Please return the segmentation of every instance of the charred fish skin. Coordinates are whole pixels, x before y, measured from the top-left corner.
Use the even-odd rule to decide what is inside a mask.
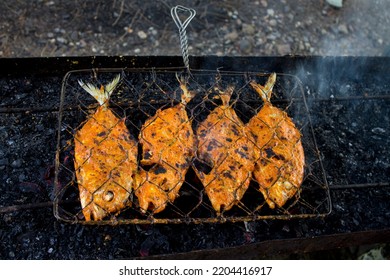
[[[79,81],[80,86],[97,100],[100,106],[88,119],[76,133],[74,138],[75,148],[75,170],[80,196],[82,211],[86,221],[94,220],[99,221],[111,214],[117,214],[123,209],[131,205],[130,199],[133,187],[133,178],[137,169],[137,146],[135,141],[129,133],[125,124],[125,119],[119,119],[108,107],[108,102],[110,97],[120,80],[119,74],[113,80],[105,86],[98,88],[93,85]]]
[[[230,86],[224,90],[216,88],[219,93],[222,100],[222,105],[215,108],[198,127],[196,133],[198,140],[198,146],[197,155],[198,159],[205,162],[212,170],[208,173],[204,172],[195,166],[193,167],[203,185],[213,207],[217,214],[220,215],[222,211],[227,211],[240,201],[249,186],[254,166],[254,154],[253,150],[254,142],[249,132],[243,123],[236,114],[234,110],[229,104],[230,99],[234,90],[234,86]]]
[[[260,111],[249,121],[247,125],[256,140],[255,151],[257,158],[253,175],[254,179],[258,182],[260,190],[270,208],[283,207],[287,201],[299,192],[303,180],[305,160],[300,131],[297,128],[287,113],[272,105],[270,101],[274,85],[276,81],[276,74],[272,73],[264,86],[258,85],[255,81],[251,81],[250,85],[260,96],[264,103]]]
[[[152,167],[147,171],[141,167],[136,179],[137,181],[137,187],[135,191],[142,212],[150,211],[155,214],[159,213],[165,209],[168,203],[173,203],[177,196],[181,187],[185,180],[185,176],[192,160],[195,154],[196,144],[196,138],[192,129],[192,122],[189,118],[186,111],[186,105],[194,95],[186,87],[185,81],[179,80],[182,93],[181,102],[173,107],[164,109],[157,110],[156,114],[147,120],[142,127],[139,137],[139,142],[142,148],[142,152],[141,165]]]

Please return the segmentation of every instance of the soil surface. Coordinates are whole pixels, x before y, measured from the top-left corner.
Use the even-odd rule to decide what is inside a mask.
[[[178,31],[170,15],[170,8],[178,4],[195,9],[197,14],[188,27],[189,55],[253,55],[257,56],[280,55],[338,55],[375,56],[388,55],[390,51],[390,31],[388,27],[390,23],[390,2],[385,0],[343,0],[343,8],[332,7],[324,0],[314,2],[309,0],[286,1],[252,0],[238,1],[176,1],[172,0],[160,1],[126,1],[122,0],[108,1],[62,1],[58,0],[16,1],[5,0],[0,2],[0,57],[65,56],[100,55],[180,55]]]

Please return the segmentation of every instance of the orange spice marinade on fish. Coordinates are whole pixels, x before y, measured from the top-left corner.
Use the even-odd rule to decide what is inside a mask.
[[[195,153],[196,145],[196,140],[192,128],[192,123],[187,114],[186,109],[186,104],[193,98],[193,93],[188,90],[184,81],[180,80],[180,88],[182,91],[181,102],[175,106],[170,108],[157,110],[156,114],[148,119],[142,126],[139,137],[139,142],[142,147],[142,152],[141,167],[139,172],[136,177],[137,182],[135,192],[138,199],[141,211],[145,212],[149,210],[154,213],[158,213],[164,210],[168,203],[173,203],[178,194],[181,187],[185,180],[185,176],[187,172]],[[142,168],[149,165],[150,169]]]
[[[229,86],[224,91],[218,87],[214,88],[222,100],[222,105],[216,107],[198,127],[196,132],[198,139],[198,146],[197,155],[199,160],[203,161],[211,168],[210,172],[205,172],[194,166],[194,169],[202,183],[213,207],[215,211],[219,214],[223,211],[227,211],[240,201],[249,186],[254,166],[254,154],[253,150],[254,142],[248,130],[229,104],[230,99],[234,90],[234,86]]]
[[[260,111],[248,122],[247,126],[251,131],[256,140],[256,145],[255,152],[257,152],[255,169],[253,174],[255,179],[259,184],[260,190],[270,208],[281,207],[291,198],[299,192],[304,176],[304,166],[305,160],[303,147],[301,141],[301,134],[287,113],[272,105],[270,100],[272,94],[272,90],[276,81],[276,74],[272,73],[268,79],[264,87],[251,80],[250,86],[258,93],[264,102],[264,104]]]
[[[131,205],[130,199],[133,186],[133,178],[137,169],[137,146],[135,141],[131,136],[128,131],[125,124],[125,119],[120,119],[112,112],[108,106],[110,96],[118,84],[121,76],[117,75],[114,80],[105,86],[98,88],[93,85],[79,81],[80,86],[97,100],[100,105],[94,114],[92,114],[75,135],[75,169],[80,195],[80,199],[83,213],[86,221],[94,220],[98,221],[110,214],[117,214],[123,209]]]

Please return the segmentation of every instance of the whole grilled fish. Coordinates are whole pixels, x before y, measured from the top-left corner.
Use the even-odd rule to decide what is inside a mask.
[[[202,183],[214,209],[219,215],[221,211],[226,211],[230,209],[241,200],[249,185],[254,167],[254,157],[253,146],[254,141],[248,130],[229,104],[230,99],[234,89],[234,86],[229,86],[225,91],[217,87],[215,88],[222,100],[222,105],[216,107],[198,127],[196,132],[198,139],[198,146],[197,155],[200,160],[205,162],[211,168],[210,172],[199,170],[194,166],[194,169]]]
[[[135,192],[142,212],[149,210],[155,213],[161,212],[165,209],[168,202],[173,202],[178,195],[180,189],[185,180],[185,176],[194,156],[196,147],[196,138],[193,133],[191,120],[189,118],[185,109],[188,102],[192,99],[193,95],[187,88],[184,81],[180,81],[180,87],[182,91],[181,103],[171,108],[157,110],[156,114],[148,119],[143,125],[139,137],[139,142],[142,146],[142,154],[141,165],[152,167],[148,171],[142,168],[136,178],[137,182]]]
[[[98,221],[110,214],[117,214],[126,207],[132,205],[130,200],[133,187],[133,178],[137,169],[137,144],[128,131],[125,124],[125,119],[119,119],[108,107],[109,98],[116,87],[120,79],[120,74],[114,80],[106,85],[98,88],[93,85],[79,81],[80,86],[97,100],[100,105],[98,108],[75,134],[75,169],[80,196],[82,211],[86,221],[94,220]]]
[[[253,81],[250,84],[254,90],[258,93],[264,102],[264,104],[260,111],[247,123],[247,125],[254,137],[256,142],[255,150],[257,159],[253,175],[255,179],[259,184],[260,190],[270,208],[281,207],[292,197],[298,192],[303,181],[305,160],[300,131],[296,128],[293,122],[286,112],[272,105],[270,100],[272,94],[272,90],[276,81],[276,73],[270,75],[265,86],[262,86]]]

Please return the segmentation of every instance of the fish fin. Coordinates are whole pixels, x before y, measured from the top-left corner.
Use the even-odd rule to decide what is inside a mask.
[[[102,105],[107,102],[111,95],[114,90],[118,84],[120,80],[120,74],[118,74],[113,80],[104,87],[105,86],[103,86],[99,88],[94,85],[90,83],[85,83],[81,80],[78,80],[79,85],[87,92],[93,96],[99,103],[101,105]]]

